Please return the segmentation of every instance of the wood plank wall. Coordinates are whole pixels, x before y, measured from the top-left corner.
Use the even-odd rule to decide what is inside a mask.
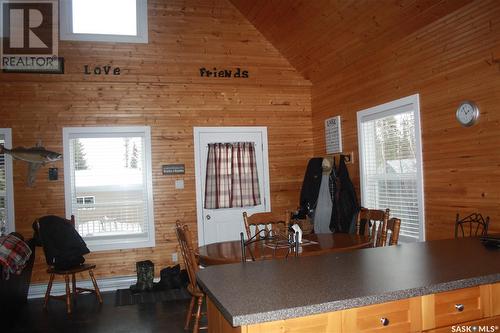
[[[427,239],[453,238],[453,229],[456,213],[465,214],[478,211],[491,217],[491,231],[500,231],[500,7],[500,3],[495,0],[476,0],[401,40],[381,49],[370,49],[367,56],[360,59],[341,71],[329,72],[329,78],[313,83],[312,94],[314,153],[320,155],[325,151],[324,134],[324,119],[341,114],[343,135],[344,151],[354,151],[355,164],[350,167],[351,176],[359,190],[359,175],[356,118],[357,111],[416,93],[420,93],[423,150],[426,233]],[[455,119],[455,111],[459,103],[467,98],[477,103],[481,111],[479,123],[471,128],[462,128]]]
[[[310,83],[302,78],[267,40],[226,0],[149,0],[149,45],[134,44],[71,42],[60,42],[60,55],[66,58],[66,75],[0,74],[0,127],[12,128],[14,146],[32,146],[40,139],[47,149],[62,152],[62,128],[73,126],[105,126],[150,125],[152,130],[153,178],[156,248],[91,253],[86,260],[97,263],[97,278],[116,276],[135,275],[135,261],[150,259],[155,263],[157,276],[160,269],[171,264],[171,253],[177,252],[177,243],[173,229],[176,218],[188,223],[196,237],[196,220],[193,133],[193,126],[268,126],[272,208],[277,211],[296,206],[307,160],[312,156],[312,127]],[[64,215],[64,173],[62,161],[55,164],[60,170],[58,181],[47,181],[47,167],[40,169],[34,188],[26,188],[26,166],[24,162],[14,161],[14,173],[16,229],[27,237],[31,237],[31,224],[36,217],[48,214]],[[199,67],[236,70],[237,66],[249,71],[249,79],[200,78]],[[182,177],[162,176],[161,164],[185,163],[185,190],[175,190],[173,181]],[[120,76],[101,76],[83,75],[83,65],[116,65],[123,71]],[[47,281],[43,253],[38,250],[32,282]]]

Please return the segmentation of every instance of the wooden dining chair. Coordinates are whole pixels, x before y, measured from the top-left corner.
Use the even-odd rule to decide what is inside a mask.
[[[479,213],[473,213],[469,215],[462,219],[459,218],[459,212],[456,216],[455,229],[455,238],[466,237],[482,236],[487,235],[489,223],[489,215],[485,218]]]
[[[79,294],[88,292],[96,295],[97,300],[101,305],[103,302],[102,297],[96,280],[93,271],[97,266],[94,264],[82,264],[71,268],[65,269],[57,269],[51,265],[47,270],[47,272],[50,276],[45,295],[43,307],[45,309],[47,308],[49,300],[54,299],[64,301],[66,302],[66,307],[68,315],[72,313],[72,300],[75,300]],[[51,295],[51,291],[54,279],[56,275],[60,275],[64,277],[66,287],[64,295]],[[87,271],[92,282],[94,289],[77,287],[76,280],[76,274],[81,273]],[[64,219],[65,223],[70,223],[75,228],[75,220],[74,215],[71,215],[71,220]],[[35,222],[39,231],[38,219]],[[71,288],[70,288],[70,276],[71,278]]]
[[[270,212],[262,213],[255,213],[249,216],[248,216],[247,212],[243,212],[243,217],[247,238],[250,239],[253,235],[258,239],[265,236],[276,236],[280,234],[286,234],[288,226],[290,219],[287,215],[287,213],[281,215],[274,213]],[[266,230],[263,232],[261,231]]]
[[[180,246],[181,254],[184,260],[189,279],[188,290],[191,295],[191,299],[186,316],[184,329],[188,331],[192,318],[194,317],[193,333],[197,332],[201,329],[207,329],[207,327],[200,327],[199,322],[202,315],[201,309],[205,295],[198,285],[196,279],[196,273],[199,269],[194,250],[189,229],[187,225],[182,225],[180,221],[176,221],[176,228],[175,228],[178,241]],[[195,314],[193,311],[195,300],[197,303],[197,309]]]
[[[390,218],[387,222],[387,235],[391,235],[389,236],[387,243],[385,239],[383,242],[383,246],[392,245],[397,245],[398,243],[400,231],[401,224],[401,220],[397,218]]]
[[[361,208],[358,214],[355,229],[356,234],[361,235],[370,235],[372,242],[372,247],[378,247],[385,246],[387,235],[387,229],[390,211],[389,209],[383,210],[377,210],[373,209]],[[399,230],[398,233],[399,236]]]

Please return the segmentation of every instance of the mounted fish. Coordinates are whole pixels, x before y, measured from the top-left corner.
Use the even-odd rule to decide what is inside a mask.
[[[54,162],[59,160],[62,158],[62,154],[46,150],[44,147],[40,146],[30,148],[18,147],[12,149],[8,149],[0,145],[0,154],[8,154],[12,156],[12,158],[28,162],[28,174],[27,183],[28,187],[32,187],[35,181],[36,177],[36,173],[40,167],[48,163]]]

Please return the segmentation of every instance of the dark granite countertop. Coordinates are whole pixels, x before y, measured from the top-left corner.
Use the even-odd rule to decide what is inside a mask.
[[[485,249],[476,237],[471,239],[446,240],[412,243],[395,246],[357,250],[351,252],[328,254],[319,256],[282,259],[207,267],[198,273],[198,282],[232,326],[239,326],[334,311],[468,287],[500,281],[500,249]]]

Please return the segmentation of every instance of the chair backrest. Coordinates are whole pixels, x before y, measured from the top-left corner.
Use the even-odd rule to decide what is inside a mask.
[[[85,262],[84,255],[91,252],[87,247],[85,242],[81,236],[75,228],[75,218],[72,214],[70,219],[52,215],[47,215],[36,219],[33,224],[34,234],[34,238],[37,246],[42,246],[43,248],[46,261],[49,266],[53,266],[57,269],[64,269],[77,266]]]
[[[73,215],[71,215],[70,220],[61,218],[61,220],[63,220],[67,223],[71,224],[73,227],[74,229],[75,227],[75,216]],[[35,219],[35,223],[37,227],[36,231],[40,230],[39,229],[39,219],[37,219],[39,218]]]
[[[390,230],[390,237],[388,241],[384,246],[387,245],[397,245],[398,243],[399,236],[401,223],[401,220],[397,218],[392,218],[388,220],[387,225],[387,231],[388,235]]]
[[[290,218],[287,213],[280,215],[272,212],[268,213],[255,213],[250,216],[248,216],[247,212],[243,212],[243,218],[246,230],[246,234],[248,239],[255,235],[257,239],[260,239],[264,234],[259,232],[264,229],[265,231],[265,235],[273,236],[277,236],[279,233],[286,234]]]
[[[200,290],[197,286],[196,279],[196,273],[199,269],[192,244],[191,235],[188,226],[179,222],[181,221],[176,221],[176,233],[178,241],[180,246],[181,254],[184,260],[190,283],[192,290]]]
[[[373,209],[361,208],[358,215],[355,227],[356,234],[361,235],[370,235],[373,247],[385,246],[387,235],[387,223],[389,219],[390,209],[382,210],[377,210]]]
[[[455,238],[466,237],[482,236],[487,234],[488,230],[489,222],[489,215],[484,219],[480,213],[473,213],[469,215],[462,219],[459,218],[459,212],[456,216],[455,231]]]
[[[358,235],[367,235],[369,234],[370,214],[370,210],[366,208],[362,207],[361,206],[360,212],[359,210],[358,214],[355,227],[355,233]]]

